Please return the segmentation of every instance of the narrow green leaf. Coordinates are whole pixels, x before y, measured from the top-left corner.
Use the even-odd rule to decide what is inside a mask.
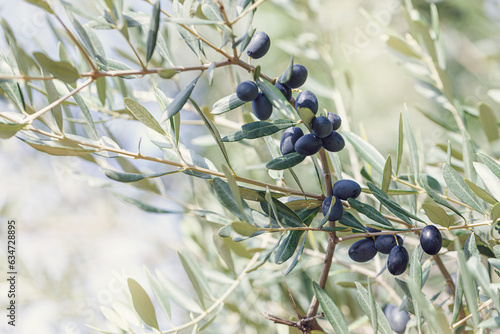
[[[351,132],[343,131],[341,133],[354,147],[358,154],[380,174],[382,175],[385,163],[385,160],[382,155],[376,148],[366,141],[357,135]]]
[[[125,105],[129,111],[133,114],[136,119],[151,129],[161,134],[166,135],[165,131],[152,115],[140,104],[134,100],[127,97],[124,100]]]
[[[466,184],[464,180],[449,164],[445,163],[443,166],[443,177],[451,192],[460,199],[477,211],[484,214],[484,210],[482,209],[481,205],[472,191]]]
[[[436,224],[441,226],[448,227],[452,223],[452,219],[451,218],[446,212],[446,211],[439,206],[433,204],[425,203],[421,205],[426,214],[431,221]]]
[[[213,295],[210,287],[208,283],[207,279],[202,271],[199,263],[196,263],[196,260],[188,253],[184,253],[177,251],[178,255],[183,267],[189,278],[199,298],[202,305],[205,305],[205,296],[213,300]]]
[[[20,130],[25,126],[25,124],[21,124],[9,122],[10,121],[4,121],[0,116],[0,138],[5,139],[7,139],[13,136]]]
[[[144,211],[154,213],[176,214],[182,214],[185,212],[179,211],[167,210],[150,205],[143,202],[130,197],[125,196],[117,193],[114,193],[115,196],[135,206]]]
[[[463,218],[464,218],[462,214],[455,208],[444,199],[433,189],[431,188],[429,184],[425,182],[421,179],[419,183],[423,186],[428,195],[437,203],[446,207],[450,209]]]
[[[89,131],[87,131],[92,140],[98,140],[99,136],[96,128],[91,114],[86,104],[83,99],[79,93],[77,93],[73,95],[73,96],[87,123],[87,124]],[[70,89],[69,85],[67,88]]]
[[[376,304],[372,294],[359,283],[355,282],[357,290],[356,294],[358,302],[360,305],[364,313],[368,316],[373,327],[373,332],[376,333],[378,327],[378,331],[384,334],[392,334],[393,332],[390,325],[381,308]]]
[[[456,278],[455,291],[454,302],[452,318],[452,322],[455,322],[458,318],[462,305],[463,295],[463,285],[461,275],[459,269],[456,273]]]
[[[392,160],[390,155],[388,155],[384,166],[382,184],[381,188],[384,193],[387,193],[388,190],[391,182],[392,172]]]
[[[493,205],[497,203],[498,201],[494,198],[485,190],[478,186],[472,182],[466,179],[464,179],[465,182],[470,189],[480,198],[486,202],[491,204]]]
[[[166,295],[175,303],[179,306],[186,310],[196,313],[201,313],[203,312],[199,305],[182,289],[165,276],[157,270],[155,272],[156,276]]]
[[[291,119],[295,119],[296,112],[290,104],[285,98],[283,94],[272,84],[268,81],[258,77],[256,83],[260,89],[275,108],[284,114],[287,118]]]
[[[497,160],[494,159],[487,155],[482,153],[479,153],[477,154],[488,168],[494,173],[496,177],[500,179],[500,165]]]
[[[464,169],[465,178],[466,178],[475,183],[477,175],[473,165],[475,158],[475,151],[471,140],[469,135],[462,129],[462,150]]]
[[[300,260],[301,256],[302,256],[305,245],[307,238],[307,232],[304,236],[302,243],[296,255],[291,264],[287,270],[284,274],[286,276],[294,269]]]
[[[145,274],[148,281],[149,286],[150,286],[156,298],[159,302],[165,314],[170,321],[171,318],[171,313],[169,300],[167,291],[165,289],[160,283],[157,278],[153,276],[153,275],[147,267],[144,267]]]
[[[403,220],[409,224],[412,225],[411,221],[408,219],[411,218],[423,222],[423,220],[401,207],[398,203],[391,199],[387,194],[370,182],[366,183],[372,192],[375,197],[390,211],[395,215]]]
[[[232,222],[231,225],[232,229],[237,233],[243,236],[251,236],[255,234],[258,230],[258,228],[245,222]]]
[[[27,2],[34,5],[39,7],[43,9],[49,13],[50,14],[54,14],[54,13],[49,4],[44,0],[24,0]]]
[[[420,56],[413,51],[413,49],[403,40],[397,37],[390,35],[389,35],[386,41],[386,45],[390,48],[406,56],[407,56],[415,58],[420,59]]]
[[[417,287],[422,287],[423,283],[422,282],[422,269],[420,261],[419,251],[420,251],[419,247],[414,247],[412,254],[410,266],[410,276],[413,280],[416,283]]]
[[[214,71],[216,66],[216,62],[212,62],[207,70],[208,76],[208,80],[209,86],[212,86],[214,77]]]
[[[117,326],[121,329],[125,331],[129,329],[128,324],[126,320],[125,320],[113,310],[109,308],[100,305],[100,309],[106,319],[110,322]]]
[[[201,7],[202,11],[206,18],[212,21],[218,22],[222,22],[225,20],[224,19],[221,12],[219,8],[214,2],[210,1],[204,1]]]
[[[292,55],[288,66],[285,70],[280,76],[277,81],[282,84],[287,82],[290,81],[292,74],[294,60],[294,56]]]
[[[490,192],[492,196],[496,201],[500,201],[500,177],[497,177],[492,170],[488,168],[485,164],[475,162],[473,165],[476,171],[479,175],[483,181],[485,185]]]
[[[167,172],[159,173],[152,173],[142,174],[130,173],[122,172],[101,167],[101,169],[105,175],[109,178],[119,182],[123,182],[125,183],[132,182],[136,182],[146,178],[153,178],[160,177],[166,175],[180,172],[180,170],[171,171]]]
[[[478,107],[480,118],[481,123],[485,133],[489,141],[492,142],[500,138],[497,120],[494,112],[492,108],[488,105],[484,103],[480,103]]]
[[[241,220],[244,220],[250,222],[252,221],[252,216],[250,210],[247,203],[243,200],[241,200],[241,204],[246,217],[244,217],[241,211],[237,201],[228,183],[217,177],[213,179],[212,184],[216,195],[220,203],[227,209]]]
[[[395,278],[395,280],[398,284],[401,289],[404,293],[406,297],[407,303],[406,307],[407,307],[408,312],[416,315],[419,314],[418,305],[415,303],[413,303],[413,299],[410,291],[408,286],[406,282],[401,280],[397,278]],[[419,318],[421,317],[416,316]]]
[[[24,112],[26,111],[25,101],[20,87],[18,83],[13,83],[4,81],[0,81],[0,88],[10,99],[15,105],[18,109],[19,111]]]
[[[305,160],[306,156],[303,156],[295,152],[284,155],[285,156],[280,156],[270,161],[266,164],[266,168],[273,170],[282,170],[290,168],[295,166]]]
[[[463,285],[464,294],[468,306],[471,313],[474,326],[472,327],[476,327],[480,320],[478,311],[477,310],[477,299],[478,301],[477,291],[472,277],[466,265],[466,261],[458,239],[455,239],[455,248],[458,254],[460,274]]]
[[[399,121],[398,140],[397,157],[396,176],[398,176],[403,154],[404,140],[404,133],[403,118],[402,111],[400,114]]]
[[[233,174],[226,165],[222,164],[222,169],[226,177],[227,182],[234,198],[240,210],[242,216],[244,220],[246,220],[245,213],[243,206],[243,201],[240,194],[238,185],[237,184]]]
[[[142,288],[138,282],[131,278],[128,278],[127,281],[130,292],[132,296],[133,304],[135,310],[142,320],[149,326],[155,328],[159,330],[159,328],[154,307],[146,291]]]
[[[235,109],[244,104],[246,102],[241,100],[240,100],[235,93],[232,94],[223,98],[219,100],[213,105],[211,113],[215,115],[219,115]]]
[[[222,142],[230,142],[239,141],[243,139],[253,139],[262,137],[270,135],[279,131],[290,127],[296,125],[296,122],[286,119],[276,119],[270,122],[266,121],[258,121],[250,123],[244,124],[241,129],[241,130],[226,136],[221,139]]]
[[[232,167],[229,160],[229,156],[224,145],[221,141],[221,136],[217,128],[207,116],[199,107],[195,101],[190,98],[191,103],[202,119],[204,121],[205,125],[215,140],[229,167],[232,171]]]
[[[493,300],[495,309],[498,311],[500,307],[500,301],[498,297],[498,289],[491,284],[491,282],[488,271],[482,263],[480,257],[471,257],[467,262],[467,267],[474,278],[479,284],[482,288],[482,292],[487,296]]]
[[[201,74],[192,81],[192,82],[182,89],[175,97],[173,101],[169,104],[164,113],[160,121],[162,123],[170,118],[179,112],[187,101],[191,94],[198,80],[201,76]]]
[[[500,217],[500,203],[496,203],[491,209],[491,218],[493,223],[497,221]]]
[[[33,55],[42,68],[53,75],[56,78],[68,83],[75,83],[79,76],[77,69],[70,64],[69,62],[63,61],[58,62],[51,59],[43,53],[39,52],[34,52]]]
[[[419,170],[419,159],[417,142],[415,136],[407,108],[405,107],[402,114],[403,116],[403,120],[405,136],[409,147],[410,158],[412,169],[416,179],[418,178]]]
[[[348,202],[355,210],[373,220],[385,226],[392,227],[394,227],[393,226],[390,221],[387,220],[381,213],[371,206],[365,203],[363,203],[355,199],[349,197]]]
[[[299,243],[301,237],[304,231],[289,231],[287,235],[276,251],[275,256],[274,262],[277,264],[281,264],[288,260],[294,253]]]
[[[341,311],[330,297],[323,290],[316,282],[313,282],[313,286],[315,294],[329,322],[332,326],[336,333],[349,334],[348,326],[346,322]]]
[[[29,145],[37,150],[51,155],[62,156],[74,156],[86,154],[96,152],[97,149],[84,148],[71,142],[67,141],[46,140],[42,140],[33,138],[19,138],[23,141]]]
[[[45,88],[47,93],[47,97],[49,104],[59,99],[59,94],[57,90],[53,81],[54,80],[45,80],[44,83]],[[60,104],[51,109],[51,112],[56,122],[59,132],[63,130],[63,117],[61,105]],[[93,139],[97,139],[97,136],[93,138]],[[45,75],[45,73],[41,72]]]
[[[147,48],[146,62],[149,62],[153,54],[156,44],[159,27],[160,17],[161,12],[160,11],[160,1],[158,0],[153,7],[149,29],[147,40],[147,45],[146,50]]]
[[[344,211],[341,218],[337,221],[342,225],[351,227],[360,231],[365,232],[366,230],[365,226],[360,222],[349,212],[348,211]]]

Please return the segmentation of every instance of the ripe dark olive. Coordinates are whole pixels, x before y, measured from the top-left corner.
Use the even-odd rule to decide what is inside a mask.
[[[420,244],[422,248],[426,253],[430,255],[434,255],[438,254],[442,246],[442,237],[440,231],[433,225],[427,225],[422,229],[420,237]]]
[[[375,245],[378,251],[384,254],[389,254],[393,247],[397,246],[398,245],[402,246],[403,244],[403,240],[399,235],[393,236],[395,235],[381,235],[376,238]],[[397,237],[397,241],[396,243],[396,239]]]
[[[374,258],[377,253],[374,242],[372,238],[366,238],[357,241],[351,245],[348,252],[349,256],[353,261],[360,262],[366,262]]]
[[[291,127],[287,129],[286,129],[283,134],[280,143],[280,150],[283,156],[290,153],[295,152],[295,148],[294,147],[297,140],[304,135],[302,129],[298,127]]]
[[[393,331],[399,334],[403,334],[405,332],[407,323],[410,319],[409,315],[406,309],[400,310],[399,311],[399,307],[391,304],[389,304],[384,307],[383,311]]]
[[[267,98],[263,93],[259,93],[256,99],[252,101],[252,109],[255,116],[260,120],[267,120],[271,115],[273,110],[273,106],[272,105]]]
[[[344,200],[346,200],[349,198],[356,198],[360,195],[361,191],[361,189],[360,185],[356,182],[352,180],[338,180],[333,186],[333,194],[338,197],[339,197]]]
[[[328,118],[323,116],[319,116],[314,118],[311,123],[311,127],[313,131],[316,136],[322,138],[326,137],[331,134],[332,130],[332,125],[329,119]]]
[[[254,82],[250,81],[245,81],[238,84],[236,91],[237,97],[241,100],[246,102],[255,100],[259,94],[257,85]]]
[[[333,128],[333,130],[337,130],[341,125],[341,120],[340,116],[334,113],[328,113],[328,118],[332,124]]]
[[[324,138],[322,138],[323,146],[326,150],[333,152],[337,152],[341,151],[344,147],[345,146],[345,142],[342,136],[337,132],[336,131],[332,131],[330,135]]]
[[[258,59],[264,56],[268,51],[270,47],[271,42],[269,37],[266,33],[262,32],[256,32],[253,36],[247,47],[247,55],[254,59]]]
[[[307,70],[304,66],[299,64],[294,64],[292,70],[292,75],[289,81],[285,83],[288,87],[293,88],[297,88],[301,86],[305,83],[308,74]]]
[[[332,206],[328,220],[331,221],[336,221],[342,217],[343,211],[343,207],[342,203],[340,199],[336,199],[336,201]],[[325,198],[322,205],[322,211],[324,216],[326,216],[330,207],[333,197],[334,196],[330,195]]]
[[[318,137],[313,134],[307,134],[299,138],[295,144],[295,151],[300,154],[306,156],[314,155],[316,153],[321,149],[322,144],[322,140]]]
[[[291,88],[285,85],[280,83],[276,83],[275,86],[275,87],[279,89],[284,96],[287,101],[289,101],[290,100],[292,96],[292,92]]]
[[[405,272],[407,266],[409,261],[409,255],[407,251],[404,247],[399,245],[392,248],[389,254],[387,261],[387,268],[389,272],[393,275],[399,275]]]
[[[318,110],[318,102],[317,98],[313,92],[305,90],[300,93],[299,93],[296,99],[295,104],[296,109],[299,110],[299,108],[307,108],[311,110],[314,114],[316,114]]]

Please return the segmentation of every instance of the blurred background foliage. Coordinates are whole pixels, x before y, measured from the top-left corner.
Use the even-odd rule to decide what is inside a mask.
[[[19,276],[20,329],[27,333],[90,333],[86,323],[115,332],[121,328],[103,316],[102,307],[112,310],[133,324],[138,323],[121,292],[127,290],[125,278],[132,277],[146,287],[148,281],[143,267],[162,272],[194,298],[196,293],[183,270],[176,251],[191,253],[211,283],[214,296],[220,296],[256,251],[272,245],[274,240],[264,239],[242,245],[215,236],[219,225],[193,215],[147,213],[113,195],[124,194],[175,212],[183,211],[179,200],[221,213],[225,210],[218,204],[205,181],[178,174],[150,181],[163,195],[159,196],[107,180],[95,164],[73,157],[50,157],[39,153],[15,138],[0,141],[0,169],[3,175],[0,196],[1,216],[19,220]],[[445,129],[418,112],[417,107],[434,115],[443,109],[413,79],[404,63],[385,43],[387,33],[405,34],[409,31],[401,2],[396,0],[374,1],[297,1],[276,0],[264,2],[256,12],[252,26],[270,35],[272,43],[269,55],[251,64],[259,64],[267,75],[277,78],[287,66],[291,55],[308,68],[309,77],[304,87],[317,93],[321,107],[335,113],[344,105],[351,130],[365,138],[384,155],[396,156],[399,116],[404,104],[408,106],[423,160],[430,170],[445,160],[448,139],[457,151],[461,151],[460,143]],[[474,110],[479,102],[487,102],[497,112],[500,101],[499,41],[500,35],[500,1],[433,1],[439,13],[448,73],[456,101]],[[289,266],[267,263],[256,272],[249,274],[216,312],[219,316],[205,329],[205,333],[288,333],[289,328],[272,324],[261,313],[292,318],[294,309],[280,273]],[[55,19],[40,9],[22,1],[0,1],[0,18],[11,27],[19,46],[27,54],[41,50],[54,59],[59,59],[58,41],[65,32]],[[347,246],[340,245],[334,258],[349,265],[334,264],[326,292],[336,300],[342,300],[341,310],[356,334],[370,332],[369,322],[357,305],[353,281],[366,282],[366,276],[354,273],[347,260]],[[306,245],[310,250],[286,280],[303,315],[314,293],[310,281],[318,278],[326,238],[322,235],[311,235]],[[154,83],[170,98],[197,75],[188,71],[168,81],[153,75],[126,81],[125,92],[137,98],[155,117],[161,113],[151,87]],[[230,160],[238,175],[273,182],[262,165],[270,159],[263,140],[248,145],[227,144]],[[215,71],[213,84],[210,88],[204,75],[193,93],[194,101],[209,108],[219,99],[234,92],[238,81],[251,79],[243,69],[224,67]],[[215,161],[223,158],[204,127],[185,123],[181,130],[181,142]],[[107,55],[135,69],[140,67],[125,41],[116,30],[96,30]],[[183,42],[174,24],[162,24],[161,28],[169,44],[172,63],[179,67],[198,64],[199,60]],[[116,117],[108,126],[123,148],[134,151],[145,131],[141,124]],[[469,117],[471,137],[477,145],[486,146],[496,159],[500,154],[498,141],[489,143],[477,118]],[[76,8],[81,22],[86,24],[101,15],[94,1],[68,1]],[[243,106],[243,112],[232,112],[220,134],[234,132],[242,121],[249,119],[250,106]],[[125,0],[123,8],[149,16],[153,7],[145,1]],[[433,267],[426,293],[429,297],[444,287],[442,278]],[[172,322],[179,325],[190,320],[190,314],[172,303]],[[301,180],[315,180],[315,172],[310,163],[296,167]],[[430,1],[414,0],[413,5],[430,21]],[[137,29],[131,28],[130,34],[138,50],[144,54],[145,43]],[[199,34],[219,42],[219,33],[210,27],[198,26]],[[154,163],[137,161],[140,171],[164,171]],[[5,38],[0,38],[2,54],[12,61],[12,49]],[[395,300],[383,289],[376,289],[379,304]],[[158,154],[153,146],[143,140],[140,153],[150,155]],[[378,258],[366,268],[374,275],[382,269],[383,264]],[[33,104],[38,110],[46,105],[46,99],[34,93]],[[304,182],[305,190],[320,193],[318,182]],[[160,328],[169,329],[169,320],[158,312]],[[195,113],[183,112],[182,121],[199,120]],[[208,60],[221,60],[220,56],[206,48]],[[73,60],[80,57],[73,46],[66,49]],[[3,110],[13,109],[3,95],[0,101]],[[162,1],[162,8],[171,13],[171,2]],[[108,118],[92,109],[95,120]],[[404,243],[415,247],[417,239],[407,238]],[[243,32],[244,24],[235,25],[236,34]],[[158,54],[152,62],[156,67],[162,63]],[[114,102],[117,109],[124,108],[118,97]],[[447,302],[449,296],[444,293],[439,302]],[[339,156],[347,164],[347,152]],[[162,309],[158,301],[154,299],[156,310]],[[212,320],[210,315],[199,324]],[[457,267],[451,262],[450,273]]]

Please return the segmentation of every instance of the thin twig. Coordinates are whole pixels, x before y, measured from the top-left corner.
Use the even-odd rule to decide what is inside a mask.
[[[473,315],[472,311],[470,314],[462,319],[451,326],[452,329],[454,329],[463,324],[473,316]],[[493,302],[493,300],[491,299],[489,299],[480,306],[477,310],[479,312],[490,306]]]
[[[247,8],[234,19],[231,23],[232,26],[234,24],[248,14],[250,12],[257,8],[259,6],[267,0],[259,0]]]
[[[32,114],[24,119],[24,124],[30,124],[31,122],[45,113],[49,111],[80,91],[92,83],[94,79],[91,77],[80,86],[76,88],[66,95],[51,103],[45,107],[38,111]]]
[[[337,242],[336,231],[329,233],[328,242],[323,264],[318,282],[318,285],[323,289],[325,288],[333,257]],[[333,195],[332,186],[331,175],[325,150],[322,148],[319,152],[320,159],[322,166],[325,183],[327,194],[327,196]],[[309,309],[307,313],[307,317],[311,317],[315,316],[318,310],[319,306],[319,301],[314,294]],[[311,325],[315,329],[321,329],[314,318]],[[335,221],[328,221],[329,227],[335,227]]]
[[[60,22],[63,27],[67,32],[69,36],[73,41],[84,57],[91,68],[93,73],[94,72],[98,71],[97,70],[94,64],[94,63],[87,54],[85,50],[78,40],[76,38],[71,31],[64,23],[57,14],[56,16],[55,14],[56,19]]]

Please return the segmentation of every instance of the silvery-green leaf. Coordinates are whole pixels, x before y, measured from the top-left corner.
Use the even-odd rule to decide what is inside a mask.
[[[445,163],[443,166],[443,176],[447,185],[452,193],[467,204],[480,213],[484,214],[484,211],[476,197],[470,188],[466,184],[464,180],[449,164]]]
[[[253,139],[262,137],[270,135],[275,133],[281,130],[286,129],[292,126],[296,125],[296,122],[286,119],[276,119],[272,121],[258,121],[250,123],[244,124],[241,129],[241,130],[226,136],[221,139],[222,142],[230,142],[239,141],[243,139]]]
[[[313,287],[317,298],[329,322],[335,330],[335,333],[344,334],[349,334],[349,332],[347,324],[342,313],[338,307],[334,302],[319,285],[315,282],[313,282]]]
[[[366,141],[357,135],[351,132],[346,131],[342,131],[341,134],[353,145],[355,149],[362,158],[374,168],[379,174],[383,174],[384,164],[385,166],[385,160],[380,152],[376,148]]]
[[[142,320],[149,326],[155,328],[159,330],[158,321],[157,321],[155,309],[151,300],[146,292],[140,285],[138,282],[131,278],[127,280],[130,293],[131,293],[134,308]]]
[[[160,16],[161,12],[160,11],[160,1],[158,0],[153,7],[153,12],[151,16],[151,19],[148,33],[147,42],[147,49],[146,62],[149,62],[153,54],[154,50],[156,46],[158,32],[159,28]]]

